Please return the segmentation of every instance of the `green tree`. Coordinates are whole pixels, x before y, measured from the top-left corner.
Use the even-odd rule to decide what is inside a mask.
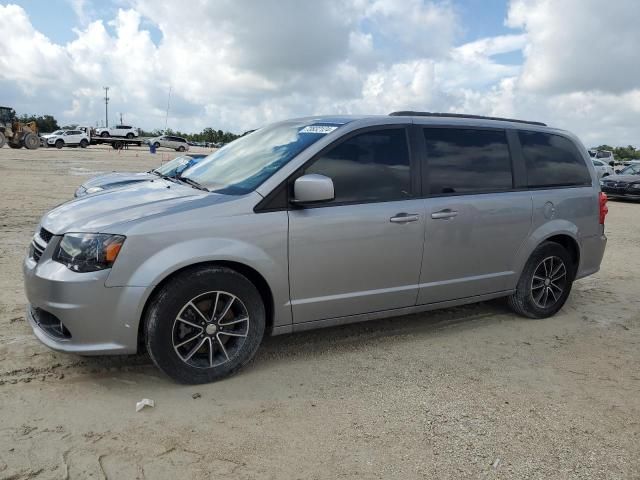
[[[35,121],[38,127],[38,131],[43,133],[48,132],[52,132],[56,130],[60,129],[57,120],[51,115],[39,115],[41,116],[23,114],[18,118],[20,122],[25,123]]]

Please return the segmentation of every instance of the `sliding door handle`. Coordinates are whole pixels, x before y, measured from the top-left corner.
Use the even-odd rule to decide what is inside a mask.
[[[458,212],[454,210],[449,209],[445,209],[440,211],[432,213],[431,216],[432,219],[450,219],[456,217],[458,214]]]
[[[419,214],[412,214],[406,213],[402,212],[404,213],[399,213],[395,215],[396,216],[390,218],[390,222],[395,223],[403,224],[418,221],[420,217]]]

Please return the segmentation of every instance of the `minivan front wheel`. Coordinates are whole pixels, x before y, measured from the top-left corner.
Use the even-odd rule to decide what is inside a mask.
[[[191,384],[206,383],[221,379],[235,373],[253,358],[264,335],[265,323],[265,309],[260,295],[255,286],[246,277],[228,268],[213,266],[206,266],[185,271],[164,285],[151,301],[145,320],[145,343],[152,360],[163,372],[178,382]]]
[[[546,318],[552,316],[560,310],[566,301],[571,290],[575,272],[571,255],[562,245],[554,242],[544,242],[534,250],[523,271],[515,292],[508,299],[509,306],[516,313],[531,318]]]

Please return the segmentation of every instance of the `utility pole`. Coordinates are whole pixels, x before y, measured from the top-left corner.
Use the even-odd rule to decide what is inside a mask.
[[[167,107],[165,121],[165,132],[167,131],[168,121],[168,116],[170,107],[170,103],[171,93],[172,87],[170,86],[169,90]]]
[[[108,93],[110,87],[106,86],[102,88],[105,90],[105,98],[104,96],[105,104],[105,125],[107,129],[108,127],[108,104],[109,100]]]
[[[122,113],[120,113],[120,125],[123,125],[123,122]]]

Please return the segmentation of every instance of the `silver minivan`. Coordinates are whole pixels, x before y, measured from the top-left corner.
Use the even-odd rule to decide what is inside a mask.
[[[186,139],[182,137],[173,136],[167,135],[161,135],[163,136],[156,137],[149,140],[149,144],[154,146],[156,148],[164,147],[173,149],[180,152],[189,151],[189,145]]]
[[[264,336],[419,312],[502,297],[518,315],[541,319],[555,314],[566,301],[574,281],[598,271],[605,248],[604,221],[607,209],[589,154],[574,135],[539,123],[463,115],[399,112],[387,116],[328,116],[289,120],[266,126],[223,147],[176,179],[163,178],[73,200],[48,212],[40,222],[23,265],[29,318],[36,336],[52,349],[83,354],[132,354],[145,347],[158,368],[177,381],[191,383],[209,382],[231,375],[252,359]]]

